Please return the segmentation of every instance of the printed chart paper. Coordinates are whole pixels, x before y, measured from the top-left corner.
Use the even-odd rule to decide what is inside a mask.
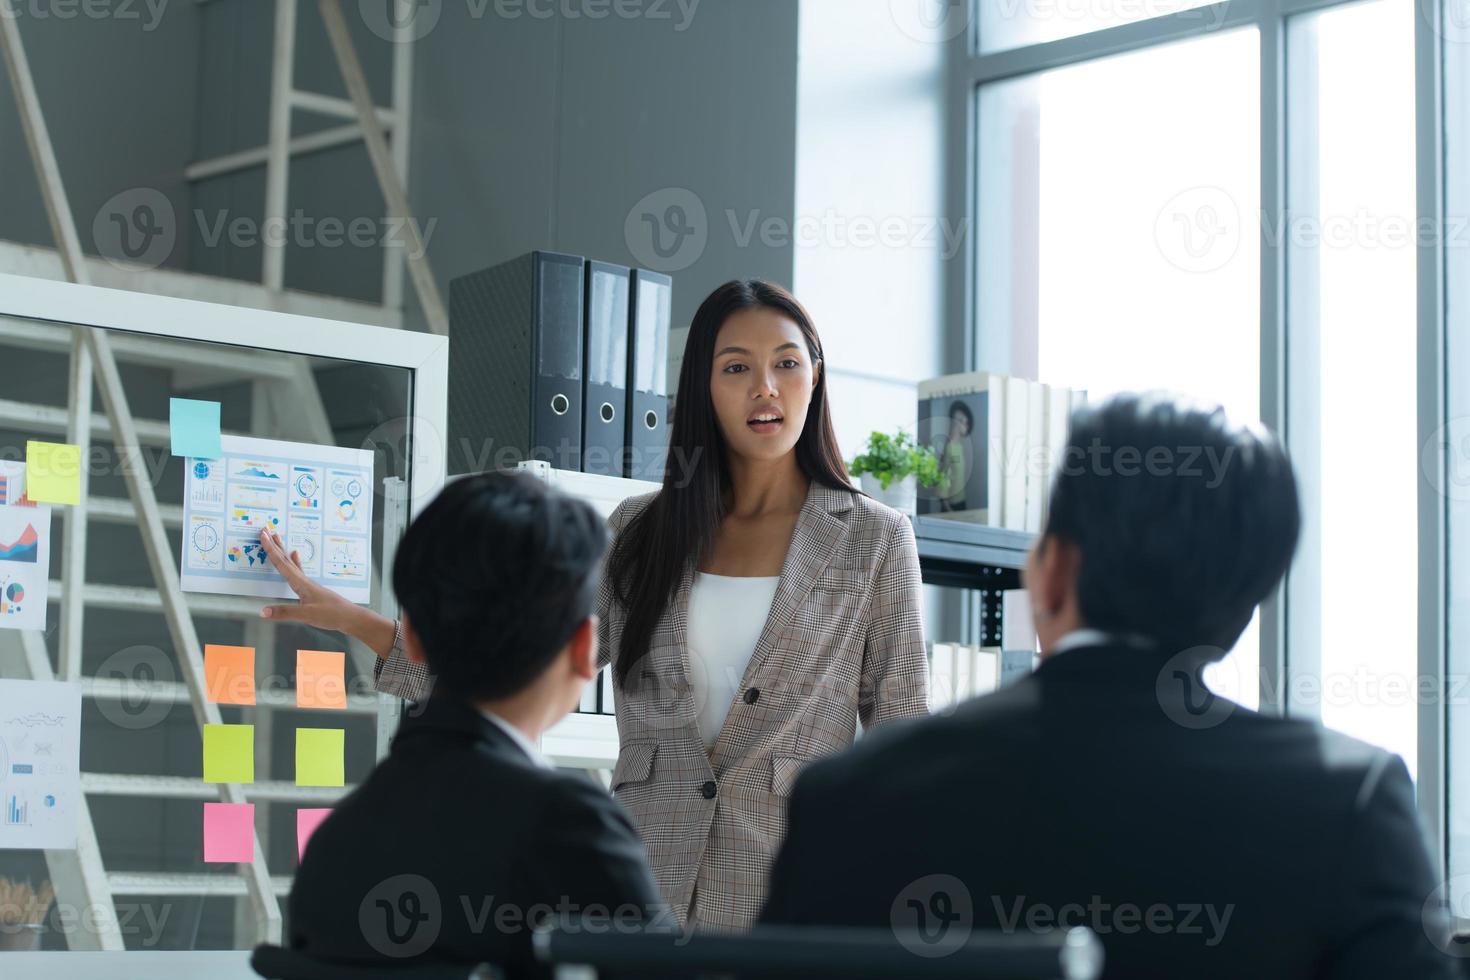
[[[3,461],[0,465],[0,629],[44,630],[46,626],[52,512],[50,507],[33,505],[24,497],[25,465],[17,462]]]
[[[79,769],[81,689],[78,683],[0,679],[0,812],[0,849],[75,849],[77,844],[77,816],[81,791]]]
[[[292,598],[291,589],[273,567],[258,540],[262,527],[281,534],[288,550],[298,551],[306,576],[355,603],[370,602],[371,537],[373,498],[371,450],[359,450],[223,435],[221,459],[185,458],[184,531],[181,577],[183,590],[259,597]]]

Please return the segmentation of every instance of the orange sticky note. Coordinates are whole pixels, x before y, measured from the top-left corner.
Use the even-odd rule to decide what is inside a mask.
[[[253,648],[208,644],[204,652],[206,693],[209,701],[221,704],[256,705],[255,652]]]
[[[331,812],[331,808],[299,808],[297,814],[298,862],[304,857],[304,852],[310,837]]]
[[[204,803],[203,861],[211,863],[230,862],[251,862],[254,857],[254,804]]]
[[[316,708],[343,709],[347,708],[344,673],[345,669],[345,654],[341,652],[298,650],[296,677],[296,705],[301,708]]]

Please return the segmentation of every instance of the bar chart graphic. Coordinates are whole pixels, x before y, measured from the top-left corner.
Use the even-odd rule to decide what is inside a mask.
[[[9,794],[7,798],[5,823],[9,826],[29,826],[29,802],[22,803],[16,794]]]

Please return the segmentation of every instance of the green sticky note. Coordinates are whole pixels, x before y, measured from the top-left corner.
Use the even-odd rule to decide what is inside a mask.
[[[296,785],[303,786],[344,787],[344,730],[337,729],[298,728],[296,740]]]
[[[210,783],[254,783],[254,724],[205,724],[203,731],[203,781]]]
[[[26,494],[31,502],[70,505],[78,505],[80,500],[81,449],[76,445],[28,441],[26,447]]]
[[[222,457],[220,422],[221,412],[221,403],[179,398],[170,398],[171,455],[196,458],[217,459]]]

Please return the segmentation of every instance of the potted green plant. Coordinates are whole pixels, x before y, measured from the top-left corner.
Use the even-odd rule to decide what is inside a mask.
[[[876,431],[870,434],[866,451],[856,456],[849,465],[850,473],[860,477],[862,490],[875,498],[905,513],[914,513],[916,506],[917,486],[934,487],[940,482],[939,462],[933,450],[917,443],[909,433],[900,430],[891,435]]]

